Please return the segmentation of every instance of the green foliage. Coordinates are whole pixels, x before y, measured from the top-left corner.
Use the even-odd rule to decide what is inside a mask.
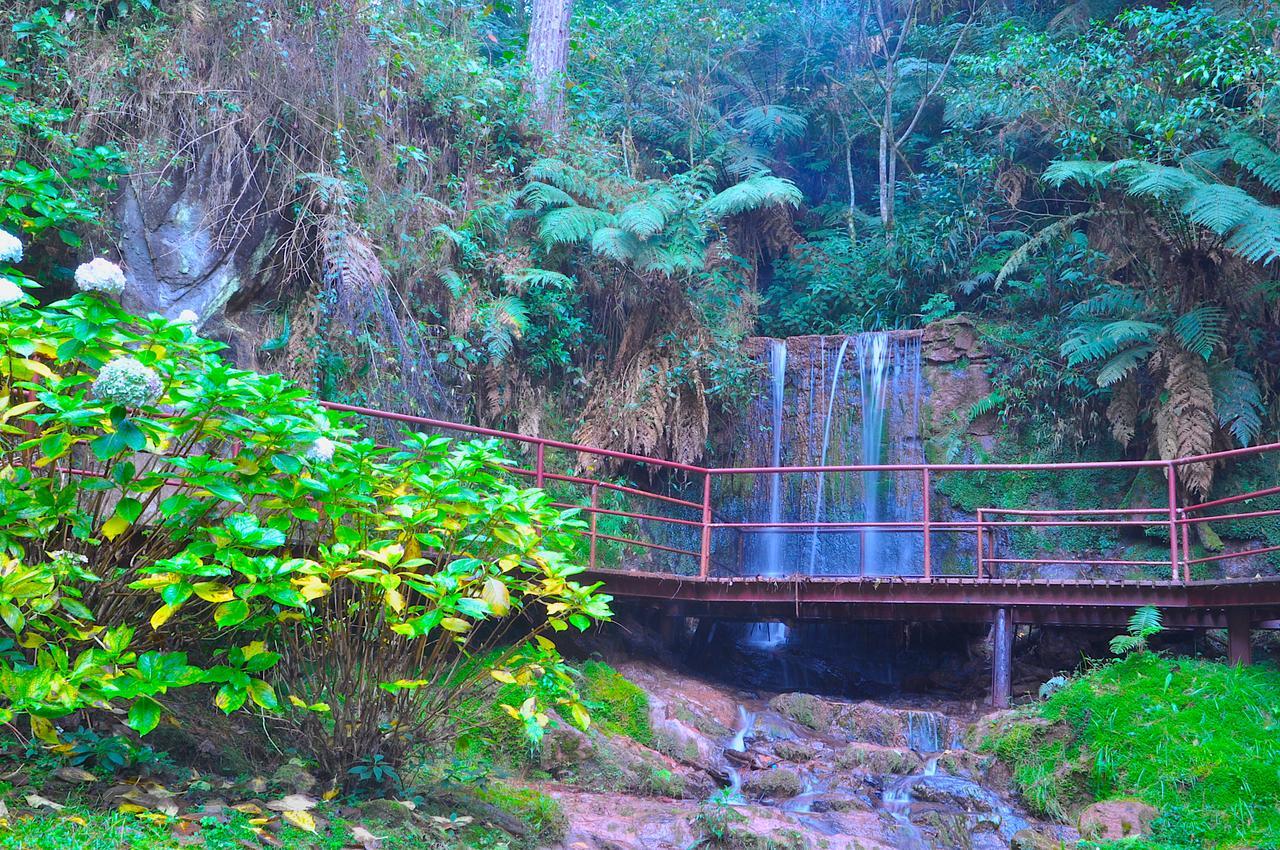
[[[1013,766],[1016,786],[1039,811],[1058,812],[1089,802],[1073,795],[1083,789],[1096,800],[1135,797],[1161,810],[1153,838],[1143,846],[1154,848],[1268,846],[1280,832],[1280,779],[1273,767],[1280,754],[1280,737],[1275,736],[1274,717],[1280,702],[1280,678],[1274,670],[1229,666],[1192,659],[1166,659],[1150,653],[1136,653],[1078,676],[1033,711],[1040,717],[1013,721],[983,744]],[[1072,780],[1071,769],[1083,773]]]
[[[543,706],[554,703],[584,722],[586,715],[552,642],[541,633],[583,628],[609,614],[608,599],[572,580],[580,521],[551,507],[547,495],[509,482],[497,446],[406,432],[399,447],[380,447],[281,378],[231,368],[185,324],[131,317],[105,295],[83,293],[40,310],[17,302],[0,309],[0,337],[8,354],[0,364],[0,438],[5,466],[0,479],[0,614],[8,637],[0,661],[0,696],[7,721],[25,713],[36,739],[57,744],[53,719],[88,706],[128,706],[128,724],[145,735],[159,723],[165,691],[200,683],[214,687],[214,704],[229,713],[247,706],[276,717],[331,775],[346,777],[355,764],[380,759],[393,770],[411,749],[455,735],[448,713],[458,695],[492,676],[530,693],[504,710],[535,736],[547,722]],[[484,666],[467,664],[502,634],[490,625],[539,611],[530,641],[509,647]],[[98,377],[126,356],[136,366],[144,392],[119,403],[121,388]]]
[[[550,846],[562,840],[568,829],[568,821],[556,800],[537,789],[520,787],[500,782],[491,782],[478,787],[476,793],[479,799],[515,816],[530,828],[529,845],[535,847]]]
[[[1159,634],[1163,629],[1160,610],[1153,606],[1144,606],[1135,610],[1127,625],[1127,634],[1114,636],[1109,644],[1113,654],[1123,656],[1130,653],[1147,651],[1150,638]]]

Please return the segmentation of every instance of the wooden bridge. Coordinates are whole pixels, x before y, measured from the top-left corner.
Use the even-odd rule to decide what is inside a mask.
[[[711,468],[450,422],[329,402],[329,408],[415,428],[488,437],[514,444],[530,465],[509,468],[552,492],[560,507],[582,509],[587,527],[587,580],[599,580],[609,594],[650,608],[657,617],[710,617],[751,621],[858,620],[983,622],[993,624],[993,704],[1008,705],[1013,635],[1018,624],[1122,628],[1137,606],[1160,607],[1166,627],[1176,629],[1227,628],[1232,662],[1250,662],[1250,629],[1280,629],[1280,575],[1192,579],[1232,562],[1237,569],[1280,549],[1270,544],[1193,556],[1192,540],[1200,523],[1259,519],[1280,513],[1255,501],[1280,494],[1280,485],[1201,502],[1185,503],[1179,499],[1178,470],[1192,463],[1216,463],[1280,451],[1280,442],[1183,459],[1035,464],[912,464]],[[868,473],[919,476],[919,515],[906,520],[767,521],[726,519],[716,485],[728,490],[733,477],[859,475]],[[960,517],[938,510],[937,482],[947,476],[1002,471],[1118,470],[1147,471],[1162,479],[1163,503],[1147,507],[1072,506],[1053,510],[1013,510],[991,506]],[[858,535],[862,554],[868,534],[919,536],[918,563],[848,564],[847,575],[809,574],[808,564],[785,564],[772,575],[758,575],[743,556],[743,538],[758,534]],[[1103,553],[1003,552],[1009,529],[1130,529],[1167,539],[1167,556],[1126,559]],[[633,479],[664,480],[669,492],[657,492],[609,480],[598,469],[625,466]],[[939,542],[946,540],[950,554],[942,564],[936,556]],[[598,470],[572,475],[555,469]]]

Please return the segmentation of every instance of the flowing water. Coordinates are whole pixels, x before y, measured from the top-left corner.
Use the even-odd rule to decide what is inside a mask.
[[[728,466],[811,466],[916,463],[923,460],[919,415],[922,388],[920,335],[903,332],[876,332],[850,336],[808,337],[754,342],[766,369],[758,398],[744,415],[739,440],[729,452]],[[873,471],[727,477],[717,480],[716,509],[732,521],[770,523],[762,530],[719,534],[713,541],[713,558],[718,570],[747,575],[779,575],[920,574],[921,533],[861,528],[794,529],[771,524],[808,521],[816,523],[919,522],[922,502],[919,473]]]

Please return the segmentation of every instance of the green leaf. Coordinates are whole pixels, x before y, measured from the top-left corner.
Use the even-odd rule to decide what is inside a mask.
[[[162,714],[162,708],[159,703],[150,697],[144,696],[135,700],[128,712],[126,724],[139,734],[144,736],[157,727]]]
[[[247,619],[250,613],[249,605],[245,600],[237,599],[221,604],[215,609],[214,616],[215,623],[221,628],[226,628],[237,625]]]

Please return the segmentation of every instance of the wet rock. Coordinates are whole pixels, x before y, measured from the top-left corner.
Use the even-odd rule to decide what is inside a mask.
[[[561,724],[548,730],[542,740],[539,756],[540,765],[544,769],[552,771],[583,763],[593,758],[597,750],[593,741],[586,733],[565,724]]]
[[[1014,834],[1010,843],[1010,850],[1062,850],[1064,845],[1062,840],[1054,834],[1034,828],[1025,828]]]
[[[945,749],[951,736],[950,719],[936,712],[889,708],[870,702],[839,705],[834,722],[854,740],[883,746],[909,748],[924,752],[932,752]]]
[[[817,755],[817,747],[810,743],[794,741],[781,741],[776,744],[773,749],[775,755],[781,760],[790,762],[803,763],[813,760]]]
[[[850,812],[868,812],[874,810],[874,803],[869,797],[863,796],[833,797],[825,796],[815,798],[810,805],[810,810],[815,813],[835,812],[839,813]]]
[[[991,756],[986,756],[966,750],[958,750],[950,749],[937,756],[937,763],[938,769],[945,773],[976,779],[981,778],[987,771],[995,758]]]
[[[911,784],[911,795],[918,800],[943,804],[968,812],[990,812],[996,808],[997,802],[994,794],[976,783],[962,778],[942,775],[920,777]]]
[[[868,744],[851,744],[836,754],[835,765],[844,770],[859,769],[876,774],[908,775],[919,772],[923,766],[923,760],[913,751]]]
[[[833,707],[826,701],[816,696],[802,693],[789,693],[774,697],[769,704],[774,711],[812,730],[823,731],[830,728],[834,715]]]
[[[769,770],[755,771],[743,778],[742,785],[743,793],[749,797],[760,799],[788,799],[796,796],[804,791],[804,782],[796,771],[786,768],[774,768]]]
[[[1160,815],[1156,808],[1136,800],[1111,800],[1092,804],[1083,810],[1078,819],[1078,826],[1081,836],[1090,841],[1108,841],[1131,837],[1143,837],[1151,835],[1151,824]]]
[[[983,340],[973,318],[962,314],[927,325],[924,331],[922,341],[922,356],[926,361],[938,363],[949,363],[964,359],[981,360],[989,356],[990,350]]]

